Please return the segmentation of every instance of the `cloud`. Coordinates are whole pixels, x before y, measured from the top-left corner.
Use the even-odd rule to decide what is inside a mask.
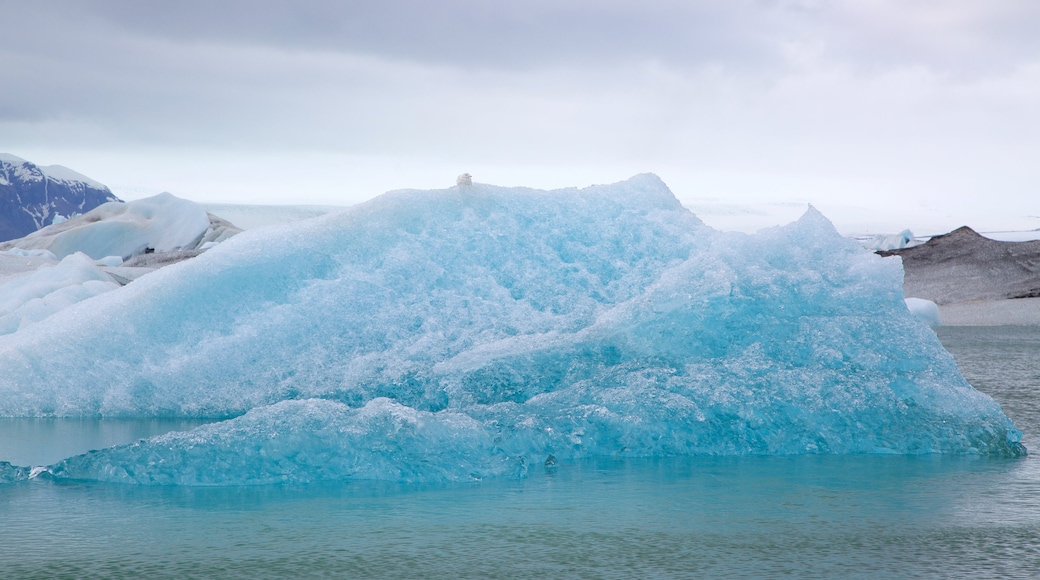
[[[52,27],[56,24],[72,35],[78,30],[102,30],[115,35],[136,35],[183,44],[195,43],[262,46],[292,51],[337,52],[406,61],[490,68],[521,68],[572,63],[651,59],[696,62],[741,59],[769,59],[770,49],[760,31],[769,15],[745,1],[669,2],[564,1],[492,2],[481,0],[450,0],[438,2],[403,0],[312,1],[304,3],[282,0],[229,0],[217,3],[197,0],[183,0],[173,5],[127,1],[66,1],[23,7],[21,16]]]
[[[3,9],[8,26],[0,39],[0,149],[18,154],[29,148],[180,151],[178,156],[227,154],[238,168],[252,152],[264,162],[285,153],[301,159],[314,154],[407,159],[451,166],[450,177],[475,167],[571,165],[611,172],[617,167],[740,176],[726,192],[765,190],[772,183],[786,183],[785,195],[831,188],[899,197],[916,188],[937,195],[970,196],[998,176],[1005,191],[1026,192],[1040,176],[1022,156],[1036,150],[1040,124],[1040,5],[1030,0],[737,0],[624,2],[613,0],[494,2],[488,0],[307,2],[256,0],[155,2],[57,0],[9,3]]]
[[[249,45],[289,51],[333,52],[440,65],[501,69],[654,60],[680,69],[708,65],[755,69],[783,66],[777,50],[794,42],[815,46],[833,58],[853,65],[882,66],[916,65],[945,70],[1013,65],[1021,60],[1035,58],[1040,39],[1035,33],[1040,7],[1030,0],[995,0],[983,3],[972,0],[648,0],[641,2],[609,0],[530,0],[523,2],[498,2],[483,0],[353,0],[314,0],[303,3],[290,0],[182,0],[174,4],[115,0],[68,0],[18,5],[13,10],[24,40],[45,28],[44,45],[83,49],[83,42],[63,38],[138,36],[181,44]]]

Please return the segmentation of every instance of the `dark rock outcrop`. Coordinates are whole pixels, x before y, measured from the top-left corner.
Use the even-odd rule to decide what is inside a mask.
[[[41,167],[12,155],[0,153],[0,242],[20,238],[51,224],[57,215],[68,216],[85,213],[106,202],[120,201],[107,187],[61,166]]]
[[[974,300],[995,300],[1034,297],[1040,296],[1040,241],[1006,242],[989,239],[964,226],[949,233],[931,238],[927,243],[909,248],[877,252],[883,256],[901,256],[904,269],[904,289],[906,296],[925,298],[941,305]]]

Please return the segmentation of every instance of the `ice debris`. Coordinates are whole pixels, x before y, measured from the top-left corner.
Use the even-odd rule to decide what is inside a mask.
[[[1019,434],[994,400],[968,386],[932,331],[913,317],[903,299],[901,265],[840,236],[814,208],[793,224],[752,235],[714,231],[682,207],[656,175],[640,175],[619,184],[553,191],[488,186],[393,192],[339,213],[291,225],[244,232],[202,255],[67,309],[61,325],[37,325],[0,340],[0,416],[174,416],[232,418],[198,428],[68,459],[48,469],[56,476],[126,482],[198,485],[365,478],[405,481],[438,481],[522,475],[531,461],[556,463],[591,456],[655,456],[697,454],[932,453],[1023,454]]]

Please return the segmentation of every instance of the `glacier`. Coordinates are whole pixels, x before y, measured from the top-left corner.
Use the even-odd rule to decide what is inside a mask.
[[[715,231],[683,207],[658,177],[646,173],[618,184],[549,191],[475,184],[434,191],[403,190],[306,222],[247,231],[194,258],[63,309],[54,323],[33,325],[0,339],[0,415],[11,417],[197,417],[217,420],[201,427],[73,457],[40,471],[51,477],[149,484],[228,485],[351,479],[450,481],[523,476],[531,466],[596,456],[635,456],[896,453],[1025,454],[1018,432],[996,402],[967,384],[931,329],[913,316],[903,299],[901,262],[877,256],[841,235],[812,207],[795,223],[750,234]]]

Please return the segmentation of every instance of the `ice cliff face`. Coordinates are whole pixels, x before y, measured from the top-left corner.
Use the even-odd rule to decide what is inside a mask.
[[[52,223],[57,215],[65,217],[86,212],[104,203],[119,201],[106,186],[61,166],[41,167],[12,155],[0,153],[0,242],[22,237]]]
[[[396,191],[336,215],[275,229],[245,232],[193,260],[162,269],[123,288],[67,308],[60,325],[37,325],[0,340],[0,414],[11,416],[238,416],[205,427],[68,459],[49,469],[55,476],[141,483],[230,484],[353,478],[434,481],[522,475],[529,464],[595,455],[870,453],[1022,453],[1018,433],[993,400],[969,387],[931,330],[913,318],[902,300],[900,262],[882,259],[841,237],[815,209],[790,225],[751,235],[716,232],[684,210],[658,178],[645,174],[619,184],[550,192],[476,184],[443,191]]]

